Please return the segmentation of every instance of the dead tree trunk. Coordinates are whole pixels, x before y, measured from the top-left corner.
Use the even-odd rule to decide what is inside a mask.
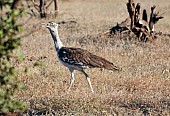
[[[40,12],[40,16],[41,18],[46,17],[46,0],[40,0],[40,5],[39,6]]]
[[[47,11],[50,5],[54,2],[54,12],[56,15],[59,11],[59,9],[58,0],[48,0],[50,1],[44,0],[39,0],[39,4],[34,1],[36,0],[31,0],[31,1],[33,4],[35,9],[40,13],[40,17],[42,18],[47,16]]]
[[[160,16],[158,11],[156,14],[155,10],[156,6],[151,7],[151,12],[149,22],[148,21],[148,15],[146,9],[143,10],[142,15],[142,19],[141,16],[141,7],[140,3],[137,3],[136,7],[134,1],[135,0],[128,0],[127,7],[127,11],[128,9],[129,16],[126,20],[119,24],[118,24],[110,29],[111,30],[106,32],[103,34],[107,34],[109,32],[111,34],[117,34],[117,32],[125,34],[127,30],[128,31],[134,33],[137,37],[139,41],[144,41],[151,40],[151,41],[156,37],[156,33],[153,32],[155,31],[154,29],[155,25],[159,20],[163,18],[161,15]]]
[[[155,4],[152,8],[151,6],[151,12],[150,16],[149,27],[151,31],[152,34],[155,30],[154,31],[155,25],[158,21],[158,20],[163,18],[163,17],[159,15],[159,12],[155,13],[154,11],[156,7]]]
[[[11,8],[12,9],[17,9],[19,5],[20,0],[13,0],[13,2]]]
[[[130,18],[131,18],[131,31],[134,27],[134,23],[135,9],[135,4],[133,0],[129,0],[129,3],[128,1],[127,6]]]
[[[135,4],[133,0],[128,0],[129,2],[127,4],[127,8],[129,15],[129,16],[131,19],[131,31],[135,33],[134,34],[139,38],[139,40],[143,41],[147,41],[148,39],[150,40],[154,38],[152,34],[154,30],[154,26],[159,19],[164,18],[161,16],[159,16],[159,12],[157,13],[154,12],[154,10],[156,6],[151,7],[151,11],[149,24],[148,25],[147,19],[147,15],[146,10],[143,10],[143,16],[141,20],[140,17],[140,9],[141,7],[139,3],[138,3],[135,8]]]
[[[141,8],[140,10],[141,7],[139,2],[136,6],[135,11],[135,16],[134,20],[135,26],[137,24],[140,19],[141,10],[140,12]]]
[[[144,20],[144,21],[148,22],[147,12],[145,8],[143,11],[142,20]]]
[[[59,12],[59,9],[58,0],[54,0],[54,4],[55,14]]]

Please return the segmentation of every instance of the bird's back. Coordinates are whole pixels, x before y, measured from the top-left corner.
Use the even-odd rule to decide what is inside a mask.
[[[76,66],[82,68],[96,68],[94,67],[99,68],[104,68],[110,70],[119,70],[119,68],[114,65],[114,64],[103,58],[98,56],[91,53],[86,50],[79,48],[63,47],[59,50],[58,55],[59,59],[63,62],[67,64]]]

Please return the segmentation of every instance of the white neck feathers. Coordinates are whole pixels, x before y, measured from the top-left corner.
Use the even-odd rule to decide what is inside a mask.
[[[57,52],[59,51],[62,46],[63,48],[63,45],[60,39],[58,33],[58,31],[57,28],[55,32],[50,30],[50,32],[54,41],[55,48]]]

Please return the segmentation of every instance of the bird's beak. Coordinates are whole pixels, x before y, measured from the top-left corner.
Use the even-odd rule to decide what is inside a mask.
[[[47,28],[49,28],[49,23],[45,24],[47,23],[40,23]]]
[[[46,27],[45,26],[47,27],[46,23],[41,23],[42,27]]]

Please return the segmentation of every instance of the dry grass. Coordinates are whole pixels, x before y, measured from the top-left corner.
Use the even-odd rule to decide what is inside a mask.
[[[27,114],[34,112],[38,114],[45,113],[48,111],[57,115],[150,115],[170,115],[170,51],[169,47],[170,41],[170,36],[161,36],[152,43],[143,43],[137,42],[133,39],[129,40],[130,37],[123,37],[119,36],[115,37],[110,37],[104,36],[98,37],[97,34],[104,32],[119,22],[123,21],[128,16],[125,5],[126,1],[120,2],[120,0],[96,0],[92,1],[88,0],[83,1],[78,0],[60,2],[60,12],[57,18],[50,16],[49,18],[40,20],[35,18],[31,19],[24,27],[24,29],[28,30],[23,33],[28,33],[31,29],[40,28],[39,30],[23,38],[22,45],[23,53],[26,57],[25,61],[18,67],[20,72],[20,81],[25,82],[25,90],[18,93],[18,98],[29,104]],[[112,72],[105,70],[101,71],[100,69],[87,69],[87,71],[90,76],[95,93],[92,94],[84,76],[78,72],[75,73],[76,80],[69,94],[66,93],[68,88],[70,75],[68,70],[58,62],[51,37],[48,31],[45,27],[37,26],[35,25],[44,22],[53,21],[57,22],[66,21],[66,22],[72,20],[76,21],[76,23],[69,23],[61,24],[59,31],[60,36],[65,46],[80,47],[90,51],[95,54],[104,57],[124,69],[120,72]],[[165,18],[157,24],[156,30],[163,30],[163,33],[168,33],[170,28],[170,12],[170,3],[165,0],[160,2],[155,0],[150,1],[142,0],[141,4],[147,8],[154,4],[158,5],[158,9],[162,9],[166,11]],[[23,73],[24,69],[23,66],[29,67],[29,72],[27,75]],[[43,62],[44,66],[33,66],[38,62]]]

